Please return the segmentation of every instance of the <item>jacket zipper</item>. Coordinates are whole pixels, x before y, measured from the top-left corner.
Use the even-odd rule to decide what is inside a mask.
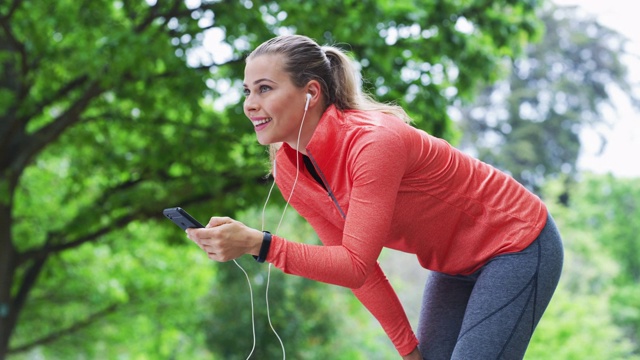
[[[343,219],[346,219],[346,215],[340,206],[326,178],[321,170],[312,154],[307,150],[308,157],[311,161],[313,166],[320,177],[328,194],[339,212]]]

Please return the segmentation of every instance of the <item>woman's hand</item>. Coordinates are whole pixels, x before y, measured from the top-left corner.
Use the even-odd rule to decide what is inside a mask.
[[[198,229],[192,228],[186,230],[188,238],[195,242],[199,247],[207,253],[209,258],[216,261],[223,262],[233,260],[245,254],[258,255],[262,243],[263,233],[260,231],[249,227],[240,222],[228,217],[212,217],[206,227]]]
[[[403,356],[403,360],[423,360],[423,358],[420,352],[417,347],[411,353],[405,356]]]

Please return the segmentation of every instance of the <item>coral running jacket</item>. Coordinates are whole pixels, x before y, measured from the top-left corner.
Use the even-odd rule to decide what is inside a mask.
[[[414,254],[424,268],[442,273],[466,275],[471,274],[497,255],[520,251],[534,241],[546,223],[547,209],[540,199],[506,174],[457,150],[446,142],[411,126],[396,117],[378,112],[353,110],[341,112],[331,105],[325,112],[305,150],[323,185],[313,178],[305,166],[301,154],[286,144],[277,151],[275,170],[276,183],[286,200],[295,184],[290,204],[312,225],[324,246],[288,241],[274,234],[267,260],[286,273],[350,288],[357,297],[378,320],[401,355],[409,354],[418,344],[401,304],[377,261],[383,247]]]

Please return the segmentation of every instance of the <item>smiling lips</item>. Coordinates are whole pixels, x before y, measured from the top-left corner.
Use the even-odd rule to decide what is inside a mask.
[[[267,126],[265,125],[272,121],[272,118],[264,118],[262,119],[252,119],[252,122],[254,126],[256,131],[258,131]]]

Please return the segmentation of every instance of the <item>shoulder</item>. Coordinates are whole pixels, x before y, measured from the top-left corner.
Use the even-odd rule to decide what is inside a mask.
[[[392,147],[401,146],[407,143],[407,139],[418,130],[414,128],[395,116],[377,111],[350,111],[345,113],[345,120],[344,125],[348,130],[350,140],[355,142],[361,146],[375,147]]]
[[[347,146],[346,152],[348,159],[348,163],[352,165],[352,169],[356,169],[363,165],[383,166],[388,167],[392,163],[402,167],[410,152],[410,126],[394,116],[382,113],[370,111],[365,111],[354,114],[347,114],[346,117],[354,116],[346,122],[348,129],[346,138]]]

